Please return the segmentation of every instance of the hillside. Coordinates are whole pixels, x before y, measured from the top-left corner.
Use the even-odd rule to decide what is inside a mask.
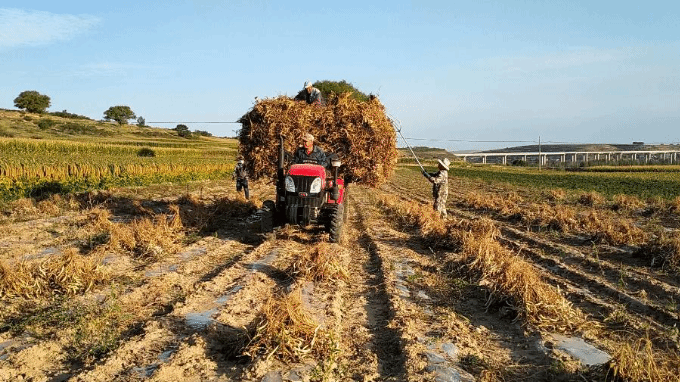
[[[20,111],[0,109],[0,138],[19,138],[63,140],[85,142],[92,142],[94,136],[101,143],[142,145],[176,147],[190,147],[216,143],[227,143],[232,145],[236,143],[234,139],[210,137],[194,135],[193,139],[181,138],[175,130],[150,126],[140,127],[135,124],[119,125],[115,122],[98,121],[82,118],[66,118],[47,114],[37,114]]]
[[[415,146],[417,147],[412,147],[413,151],[420,161],[431,161],[445,157],[448,157],[451,161],[455,156],[455,154],[444,149],[438,148],[434,148],[422,146]],[[399,158],[399,162],[403,163],[406,162],[413,161],[413,155],[408,148],[398,148]]]

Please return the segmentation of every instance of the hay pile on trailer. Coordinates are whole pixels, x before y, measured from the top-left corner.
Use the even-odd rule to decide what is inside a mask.
[[[239,153],[246,162],[249,172],[253,178],[275,177],[276,173],[280,133],[285,136],[284,149],[291,154],[300,146],[302,136],[308,132],[314,135],[316,145],[320,146],[327,154],[333,153],[339,156],[343,164],[340,170],[340,175],[355,182],[375,187],[390,177],[396,165],[398,154],[396,147],[396,132],[392,123],[385,113],[385,108],[375,96],[367,102],[361,102],[350,98],[348,92],[339,96],[329,97],[326,106],[308,105],[304,102],[295,101],[285,96],[258,101],[248,113],[241,117],[239,121],[242,125],[239,135]]]

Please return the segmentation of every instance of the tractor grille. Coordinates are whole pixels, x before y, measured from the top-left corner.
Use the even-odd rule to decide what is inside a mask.
[[[316,177],[304,176],[291,176],[295,185],[296,192],[309,192],[312,183],[315,178]]]
[[[287,193],[286,200],[287,209],[286,214],[289,222],[296,224],[306,224],[315,223],[319,217],[320,207],[323,203],[322,193],[312,196],[302,197],[298,195],[301,192],[309,193],[312,181],[316,178],[307,176],[292,176],[296,189],[296,193]]]

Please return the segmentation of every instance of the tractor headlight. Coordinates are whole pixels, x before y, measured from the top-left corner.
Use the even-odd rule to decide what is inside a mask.
[[[285,190],[289,192],[295,192],[295,185],[293,180],[292,177],[288,176],[286,176],[285,179]]]
[[[318,177],[313,180],[313,181],[310,188],[310,193],[318,193],[321,191],[322,181],[320,177]]]

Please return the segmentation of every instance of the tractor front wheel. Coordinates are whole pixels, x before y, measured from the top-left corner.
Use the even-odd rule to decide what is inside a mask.
[[[340,204],[331,210],[330,215],[330,220],[327,228],[330,235],[330,242],[335,243],[339,242],[342,232],[343,225],[344,219],[343,220],[344,210],[344,204]]]

